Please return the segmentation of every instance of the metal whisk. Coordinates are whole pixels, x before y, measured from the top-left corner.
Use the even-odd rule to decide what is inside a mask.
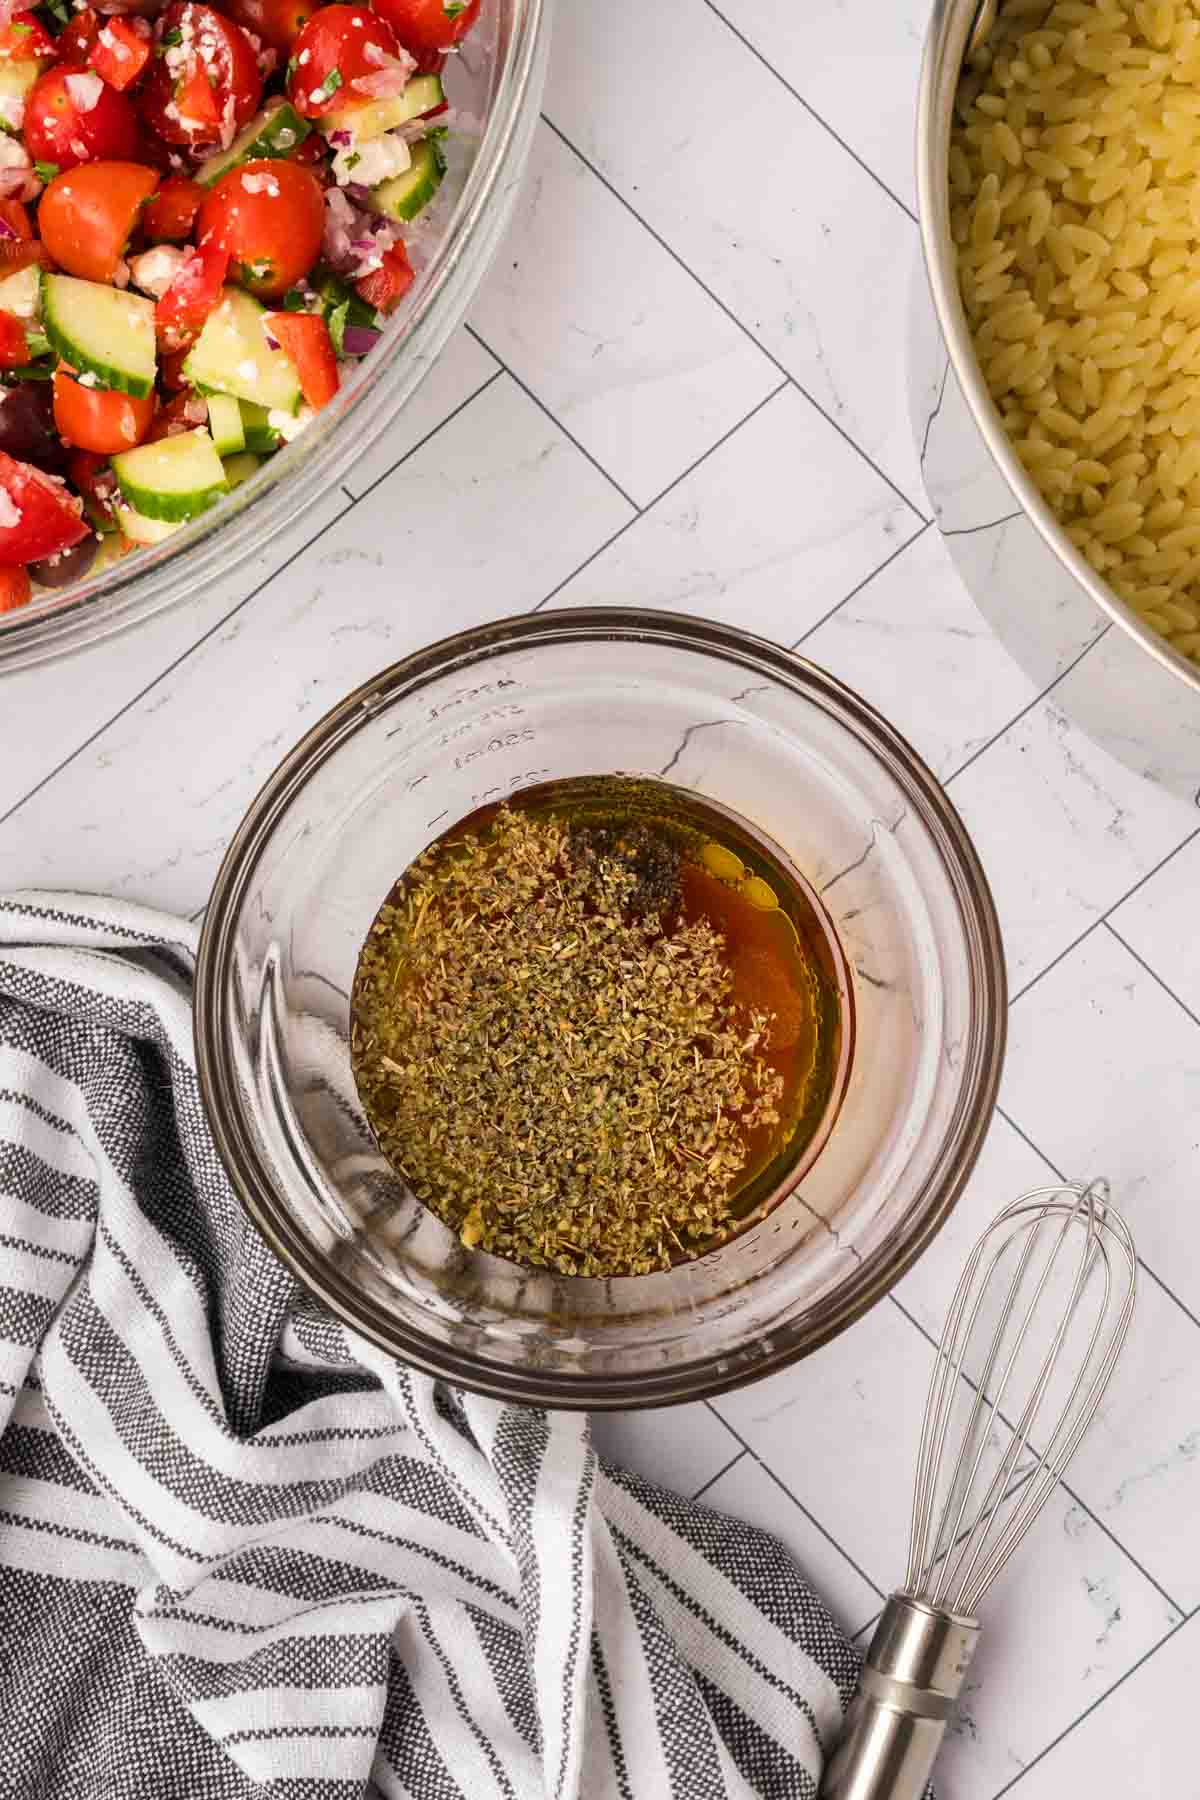
[[[889,1598],[876,1630],[841,1743],[827,1767],[821,1800],[920,1800],[979,1638],[978,1605],[1052,1494],[1100,1403],[1129,1330],[1136,1294],[1136,1256],[1128,1228],[1108,1203],[1104,1183],[1035,1189],[1006,1207],[974,1247],[950,1308],[927,1399],[916,1478],[908,1569],[903,1587]]]

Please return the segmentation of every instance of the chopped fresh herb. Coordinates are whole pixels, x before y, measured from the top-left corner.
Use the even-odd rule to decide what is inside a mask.
[[[31,328],[26,331],[26,344],[31,359],[36,359],[48,355],[51,349],[50,342],[43,332],[36,328]]]
[[[297,71],[299,66],[297,58],[293,55],[286,64],[285,77],[289,84]]]
[[[443,0],[443,9],[448,20],[453,21],[468,9],[469,0]]]
[[[51,381],[53,374],[53,367],[49,364],[34,364],[3,370],[3,379],[6,383],[16,381]]]
[[[322,100],[329,100],[342,85],[342,75],[337,68],[331,70],[320,85],[315,91],[318,98]]]
[[[32,29],[31,25],[22,21],[12,20],[9,28],[12,32],[27,35],[31,33]]]
[[[484,833],[433,846],[411,867],[380,912],[358,960],[350,1046],[358,1090],[382,1150],[419,1198],[458,1232],[464,1245],[566,1274],[601,1277],[647,1273],[703,1251],[738,1227],[735,1202],[747,1163],[748,1134],[779,1122],[783,1081],[764,1057],[772,1019],[765,1011],[738,1002],[722,936],[706,916],[663,930],[680,888],[680,854],[650,831],[598,834],[502,807]]]
[[[71,15],[70,8],[66,0],[47,0],[41,9],[44,14],[51,29],[57,28],[56,35],[69,23]]]
[[[181,30],[177,28],[173,28],[164,32],[160,41],[162,47],[177,47],[183,43],[183,38]]]
[[[299,312],[307,310],[305,295],[299,289],[293,288],[287,291],[282,298],[281,304],[282,310],[290,312]]]
[[[345,166],[347,174],[362,161],[360,152],[355,151],[346,159]]]
[[[43,185],[47,184],[57,176],[60,171],[60,166],[54,162],[44,161],[34,161],[33,170],[37,178]]]

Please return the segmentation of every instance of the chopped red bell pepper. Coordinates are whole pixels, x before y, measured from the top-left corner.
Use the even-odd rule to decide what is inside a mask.
[[[9,567],[35,562],[79,543],[91,530],[82,515],[82,502],[61,480],[0,451],[0,566]]]
[[[195,58],[187,75],[180,83],[176,91],[175,104],[182,119],[194,124],[218,126],[220,115],[211,83],[200,59]]]
[[[6,309],[0,309],[0,368],[15,368],[28,364],[30,360],[24,324],[20,318]]]
[[[168,352],[179,350],[198,336],[207,318],[219,302],[229,263],[229,252],[214,237],[207,237],[191,252],[158,302],[155,311],[155,325],[160,341]]]
[[[359,297],[367,304],[386,314],[391,312],[415,281],[415,275],[403,243],[398,241],[385,252],[381,267],[359,279],[355,285]]]
[[[276,312],[269,315],[269,332],[279,343],[295,368],[305,401],[315,409],[322,407],[338,390],[339,382],[335,352],[325,320],[319,315],[300,312]]]
[[[30,578],[25,567],[0,567],[0,613],[10,611],[24,605],[30,600],[32,591]]]
[[[22,60],[38,58],[58,59],[60,52],[59,44],[32,11],[21,11],[15,13],[6,25],[0,28],[0,58],[7,60]]]
[[[142,37],[132,24],[119,16],[109,18],[99,33],[91,57],[91,66],[111,88],[122,91],[133,85],[141,75],[151,57],[152,47],[149,35]]]

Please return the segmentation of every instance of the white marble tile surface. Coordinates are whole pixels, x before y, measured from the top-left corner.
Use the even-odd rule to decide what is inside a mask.
[[[202,907],[215,865],[251,793],[306,727],[354,684],[408,650],[472,623],[527,608],[621,601],[711,615],[802,649],[877,704],[929,759],[977,838],[1000,904],[1016,1000],[1002,1104],[976,1171],[944,1231],[889,1301],[807,1362],[716,1404],[600,1422],[604,1453],[777,1532],[851,1632],[861,1632],[906,1563],[908,1498],[931,1349],[969,1243],[1003,1202],[1056,1174],[1105,1173],[1129,1215],[1147,1266],[1128,1357],[1061,1494],[989,1600],[984,1648],[941,1769],[940,1800],[1190,1796],[1196,1620],[1168,1634],[1200,1597],[1200,846],[1197,810],[1128,774],[1065,720],[1070,671],[1047,698],[993,640],[926,518],[906,395],[915,235],[909,131],[925,0],[676,0],[671,7],[561,0],[553,66],[528,184],[487,285],[410,406],[294,536],[176,611],[76,659],[0,682],[0,882],[106,888],[189,913]],[[1082,647],[1069,632],[1047,685]]]
[[[631,604],[701,614],[788,642],[796,641],[921,526],[912,511],[840,437],[805,398],[789,385],[774,395],[726,442],[642,515],[617,541],[588,564],[554,597],[553,605]]]

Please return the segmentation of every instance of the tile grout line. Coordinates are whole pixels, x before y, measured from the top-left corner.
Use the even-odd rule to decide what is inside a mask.
[[[238,601],[209,628],[170,661],[56,765],[0,815],[0,827],[9,820],[195,652],[218,632],[274,580],[340,522],[383,481],[426,444],[496,381],[502,378],[504,371],[498,367],[480,386],[411,447],[359,496],[350,498],[348,504]]]
[[[1010,1010],[1021,1000],[1047,975],[1062,962],[1089,937],[1103,925],[1176,857],[1190,846],[1200,835],[1199,824],[1148,870],[1128,889],[1124,891],[1073,940],[1010,998]]]
[[[1174,991],[1160,974],[1128,943],[1112,923],[1110,918],[1106,917],[1101,921],[1103,927],[1127,953],[1175,1003],[1192,1022],[1200,1028],[1200,1017]]]
[[[355,504],[365,499],[403,463],[416,453],[502,377],[504,370],[498,366],[490,375],[449,413],[419,439],[379,476],[356,496],[351,496]]]
[[[792,1502],[809,1522],[878,1597],[882,1600],[886,1599],[884,1592],[829,1531],[803,1504],[771,1466],[760,1457],[749,1442],[740,1433],[717,1409],[709,1399],[703,1403],[742,1446],[744,1452]]]
[[[739,1448],[735,1454],[712,1476],[690,1496],[693,1501],[698,1500],[706,1493],[733,1468],[746,1457],[747,1453],[744,1448]]]
[[[784,89],[914,224],[918,223],[917,216],[874,170],[840,135],[814,107],[719,8],[712,0],[704,0],[709,9],[744,47],[775,79]]]
[[[907,539],[888,555],[885,559],[858,582],[855,587],[801,634],[789,647],[794,652],[834,617],[932,528],[932,522],[925,522]]]
[[[838,422],[832,418],[776,356],[750,329],[652,225],[643,217],[615,184],[591,161],[553,120],[544,111],[541,116],[544,123],[684,272],[689,278],[806,400],[905,505],[924,523],[930,522],[927,517]]]
[[[947,787],[976,762],[1003,737],[1047,699],[1053,691],[1092,651],[1105,637],[1113,627],[1110,622],[1032,699],[998,731],[974,751],[954,770],[947,776],[943,785]]]
[[[747,414],[724,432],[714,443],[629,519],[591,552],[577,567],[566,575],[531,611],[540,613],[567,586],[592,563],[644,517],[649,516],[658,505],[748,424],[773,400],[790,385],[786,378],[755,404]]]
[[[1144,1567],[1128,1548],[1066,1480],[1060,1478],[1058,1486],[1126,1558],[1129,1562],[1158,1593],[1177,1614],[1185,1615],[1186,1609]],[[887,1297],[900,1313],[937,1354],[941,1345],[892,1291]],[[978,1385],[964,1371],[963,1378],[978,1392]],[[1014,1429],[1008,1420],[1003,1419],[1010,1431]]]
[[[991,1800],[1001,1800],[1015,1788],[1023,1778],[1045,1758],[1152,1658],[1195,1617],[1200,1608],[1196,1608],[1186,1614],[1174,1625],[1107,1689],[1101,1694],[1074,1720],[1026,1764],[1024,1768],[993,1796]]]
[[[467,320],[463,328],[485,352],[497,362],[500,372],[507,374],[512,381],[605,480],[634,511],[637,516],[644,510],[617,480],[556,415],[549,406],[510,366]]]
[[[1015,1118],[1001,1106],[997,1104],[996,1113],[1046,1165],[1060,1182],[1067,1183],[1067,1178],[1063,1172],[1044,1150],[1032,1139]],[[1137,1261],[1138,1270],[1148,1276],[1155,1284],[1196,1327],[1200,1330],[1200,1317],[1175,1292],[1157,1271],[1139,1255]]]

